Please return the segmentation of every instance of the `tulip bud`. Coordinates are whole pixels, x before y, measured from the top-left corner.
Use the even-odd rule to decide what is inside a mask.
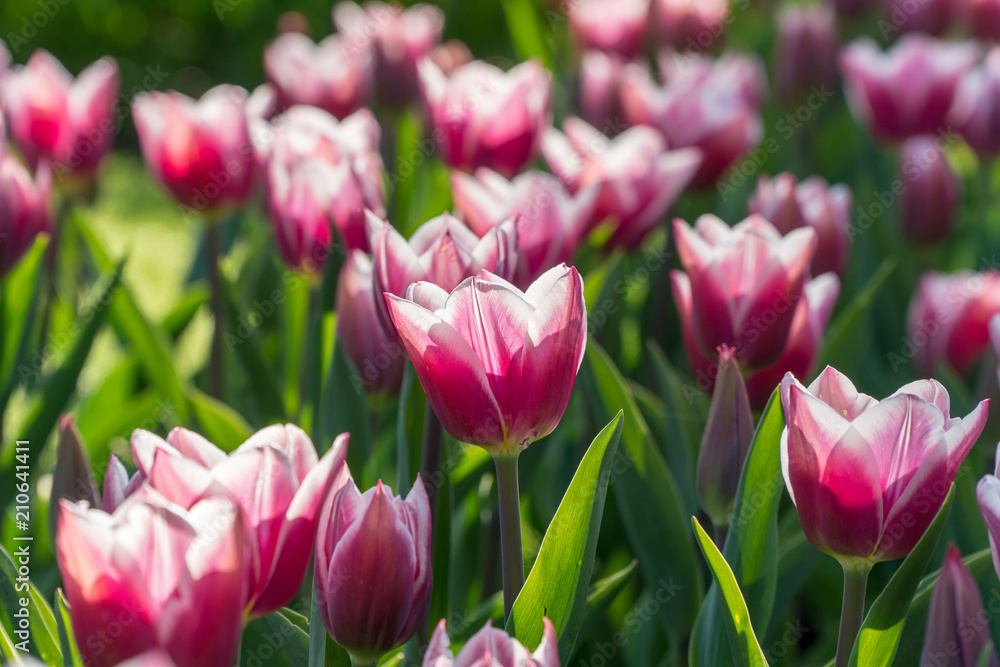
[[[1000,0],[964,0],[964,15],[965,23],[970,36],[977,39],[993,41],[1000,39]]]
[[[943,152],[939,136],[922,135],[904,141],[900,149],[900,180],[904,188],[900,204],[900,222],[904,236],[913,244],[929,244],[943,241],[951,235],[962,195],[962,185]]]
[[[53,472],[52,489],[50,497],[49,516],[50,537],[54,537],[59,514],[59,499],[65,499],[74,503],[81,500],[86,501],[90,507],[97,507],[101,505],[87,452],[71,414],[60,416],[58,427],[58,440],[56,464]]]
[[[439,622],[431,639],[421,667],[476,667],[482,665],[493,667],[560,667],[558,652],[558,640],[551,622],[547,617],[543,617],[543,638],[536,650],[529,654],[527,649],[503,630],[494,628],[490,621],[466,643],[456,658],[450,649],[451,641],[446,631],[446,624],[444,618]]]
[[[998,667],[998,662],[988,623],[977,622],[977,619],[986,618],[981,595],[977,583],[962,561],[961,556],[953,544],[949,544],[940,572],[932,592],[921,661],[921,665],[931,665],[943,667],[977,667],[985,650],[989,649],[990,657],[985,664],[989,667]]]
[[[0,240],[0,277],[12,269],[31,246],[38,235],[49,231],[51,223],[50,193],[51,187],[51,172],[44,163],[33,178],[14,156],[6,153],[0,147]],[[0,146],[4,142],[0,133]]]
[[[678,50],[704,51],[712,47],[723,35],[729,14],[729,0],[653,0],[653,10],[658,37],[661,42]]]
[[[567,4],[570,27],[579,44],[584,50],[592,49],[620,55],[628,59],[635,57],[641,49],[644,29],[649,17],[650,0],[577,0]]]
[[[836,15],[831,7],[820,4],[816,5],[785,5],[778,17],[777,48],[775,58],[775,82],[779,97],[788,107],[796,104],[815,87],[823,89],[835,87],[839,78],[837,58],[839,48]]]
[[[916,32],[939,36],[947,32],[957,17],[961,1],[951,0],[923,0],[916,2],[909,0],[887,0],[885,14],[889,23],[895,28],[903,32]]]
[[[957,127],[968,144],[981,158],[994,158],[1000,151],[1000,48],[994,47],[981,64],[967,73],[961,83],[956,100],[950,114],[950,121]],[[1000,12],[1000,2],[998,2],[998,12]]]
[[[331,201],[346,178],[346,170],[334,168],[320,160],[306,160],[289,168],[278,160],[272,161],[267,172],[268,214],[271,221],[277,246],[285,262],[292,268],[312,277],[321,276],[326,259],[331,253],[333,239],[328,214]]]
[[[318,530],[315,554],[315,590],[323,623],[332,638],[347,650],[358,664],[373,664],[386,652],[406,642],[415,634],[428,610],[432,580],[431,547],[432,541],[431,510],[423,482],[419,477],[405,500],[392,494],[392,490],[380,482],[362,495],[348,474],[345,463],[343,467],[347,483],[324,504]]]
[[[746,387],[738,364],[731,348],[722,345],[719,349],[718,370],[706,427],[701,442],[697,464],[696,488],[699,504],[717,528],[729,525],[741,473],[754,433],[754,423]]]
[[[580,115],[588,123],[599,129],[604,133],[612,136],[619,134],[624,125],[624,112],[622,108],[620,90],[621,78],[626,62],[618,56],[594,50],[588,51],[582,56],[580,65],[579,100]]]

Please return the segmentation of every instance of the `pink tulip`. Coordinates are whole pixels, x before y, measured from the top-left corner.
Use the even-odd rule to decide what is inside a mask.
[[[145,483],[147,477],[140,471],[136,471],[130,478],[122,462],[112,453],[110,457],[103,481],[101,503],[103,511],[110,514]]]
[[[909,0],[885,0],[886,7],[884,12],[888,23],[898,30],[904,32],[916,32],[939,36],[946,32],[958,17],[958,10],[963,0],[922,0],[916,3]]]
[[[406,358],[405,353],[392,335],[387,332],[383,326],[376,306],[373,269],[371,259],[362,252],[356,250],[350,253],[338,279],[335,308],[337,313],[336,332],[338,343],[343,345],[358,374],[358,380],[355,384],[374,394],[395,394],[399,391]]]
[[[566,4],[571,30],[582,48],[599,50],[620,55],[626,58],[632,58],[638,55],[642,45],[644,29],[649,17],[650,7],[650,0],[575,0]]]
[[[783,474],[807,539],[818,549],[838,558],[846,566],[863,569],[874,563],[906,556],[923,534],[944,501],[960,465],[985,427],[989,401],[984,399],[965,419],[950,418],[948,392],[935,379],[909,383],[881,402],[857,391],[848,378],[828,366],[807,389],[789,373],[782,382],[781,393],[787,426],[782,436],[781,454]]]
[[[278,113],[279,105],[276,88],[268,83],[264,83],[256,87],[249,95],[244,106],[249,136],[254,149],[258,174],[262,175],[266,173],[271,148],[275,135],[279,128],[272,126],[272,121]]]
[[[274,425],[259,431],[228,456],[220,449],[199,435],[181,428],[172,429],[166,441],[149,432],[136,429],[130,441],[136,466],[148,477],[148,484],[171,501],[185,507],[192,507],[202,499],[218,495],[228,496],[240,507],[246,532],[248,592],[247,613],[251,616],[265,615],[289,603],[297,592],[307,569],[321,506],[330,491],[343,481],[336,476],[346,455],[348,434],[341,434],[320,460],[309,437],[295,425]]]
[[[718,58],[695,52],[680,52],[664,49],[657,55],[657,64],[662,82],[674,94],[696,94],[701,90],[711,88],[731,95],[751,109],[760,109],[769,91],[764,65],[757,56],[735,51],[726,51]]]
[[[994,47],[981,64],[967,73],[960,84],[958,93],[949,117],[950,123],[959,130],[970,147],[982,158],[991,159],[1000,153],[1000,48]]]
[[[229,212],[242,206],[250,194],[254,173],[253,148],[249,138],[244,106],[247,96],[246,90],[230,85],[221,85],[208,90],[198,102],[176,91],[139,93],[133,100],[132,108],[142,150],[147,166],[182,205],[201,212],[212,220],[221,218]]]
[[[422,282],[409,287],[406,300],[387,293],[386,300],[393,324],[414,365],[415,371],[443,427],[459,441],[482,446],[496,456],[516,455],[530,443],[549,434],[556,427],[565,410],[585,348],[587,324],[582,281],[576,269],[562,265],[548,270],[523,293],[502,279],[485,271],[461,283],[451,294],[436,285]]]
[[[470,172],[479,167],[488,167],[509,178],[533,161],[537,155],[542,133],[550,123],[551,75],[533,60],[522,63],[505,73],[497,67],[481,61],[474,61],[460,67],[447,76],[428,58],[418,64],[421,92],[430,133],[444,161],[451,167]]]
[[[680,303],[685,292],[691,293],[691,331],[702,355],[711,358],[720,345],[732,346],[743,368],[754,370],[769,366],[779,360],[786,345],[817,243],[816,233],[810,228],[796,229],[783,237],[763,216],[752,215],[732,228],[714,215],[702,215],[693,228],[681,220],[674,220],[674,234],[679,256],[686,273],[674,270],[671,275],[675,299]]]
[[[982,516],[985,521],[988,530],[993,562],[996,571],[1000,577],[1000,478],[1000,466],[992,474],[984,476],[977,485],[977,498]],[[1000,462],[1000,447],[998,447],[997,462]]]
[[[836,87],[839,77],[837,62],[839,45],[836,15],[831,7],[824,5],[785,5],[778,17],[778,29],[775,59],[775,84],[779,96],[787,106],[794,105],[807,96],[813,87],[824,89]]]
[[[315,590],[323,623],[333,639],[350,653],[355,664],[375,664],[381,655],[407,641],[416,633],[428,610],[432,585],[431,547],[432,543],[431,509],[423,482],[419,477],[404,501],[379,481],[375,487],[361,494],[348,473],[345,463],[343,467],[347,482],[324,505],[318,529],[315,553]]]
[[[68,176],[76,180],[89,181],[112,144],[117,127],[117,99],[121,82],[117,64],[112,58],[103,58],[86,67],[76,79],[46,50],[36,50],[25,66],[13,65],[2,78],[2,93],[5,111],[10,122],[10,136],[33,169],[42,157],[49,160],[57,177]]]
[[[38,234],[50,232],[52,215],[50,201],[51,175],[47,165],[42,165],[34,178],[13,156],[4,152],[2,130],[0,126],[0,276],[4,275],[14,267],[31,246]]]
[[[947,126],[947,116],[962,76],[972,65],[976,57],[976,47],[967,43],[946,43],[921,34],[907,34],[887,51],[883,53],[871,39],[858,40],[844,48],[839,59],[847,96],[855,116],[880,140],[899,140],[919,134],[934,133]]]
[[[558,641],[552,623],[547,617],[543,617],[543,638],[536,650],[532,653],[503,630],[494,628],[490,621],[466,643],[456,658],[450,649],[451,640],[447,634],[445,620],[439,622],[431,639],[421,667],[529,667],[560,667],[558,652]]]
[[[662,43],[679,50],[703,51],[712,47],[723,35],[730,13],[728,0],[653,0],[653,11],[658,38]]]
[[[270,164],[267,174],[267,208],[279,252],[289,266],[317,280],[321,276],[325,261],[332,251],[333,238],[329,218],[329,208],[343,182],[347,170],[335,168],[323,161],[313,159],[289,166],[276,159]]]
[[[994,41],[1000,39],[1000,0],[964,0],[964,21],[971,36],[978,39]]]
[[[575,193],[597,186],[600,192],[591,227],[595,227],[607,218],[613,220],[614,230],[608,241],[609,246],[619,245],[629,249],[637,249],[643,240],[663,219],[695,175],[701,163],[701,153],[696,149],[667,150],[667,143],[657,130],[643,126],[630,128],[614,139],[609,139],[580,119],[570,118],[564,122],[564,134],[552,129],[545,134],[543,152],[554,173]]]
[[[1000,272],[990,270],[980,273],[965,271],[948,274],[929,272],[921,277],[907,314],[907,336],[900,351],[905,358],[912,358],[915,366],[921,374],[931,374],[942,364],[963,375],[970,372],[989,344],[989,321],[995,314],[1000,313]],[[889,359],[895,368],[903,362],[903,357]]]
[[[938,136],[920,135],[906,140],[900,148],[900,181],[905,188],[901,196],[899,214],[903,234],[911,243],[924,244],[937,243],[945,240],[951,235],[962,197],[962,185],[943,152],[941,140]]]
[[[241,634],[246,593],[246,568],[243,547],[243,526],[239,509],[227,498],[207,498],[184,510],[148,490],[141,499],[133,496],[111,514],[62,500],[56,543],[59,568],[70,607],[73,629],[84,664],[95,667],[112,666],[154,648],[164,649],[176,664],[192,667],[215,667],[232,664]]]
[[[338,118],[344,118],[360,108],[368,98],[374,86],[374,72],[373,57],[367,44],[359,48],[339,35],[331,35],[316,44],[308,37],[298,33],[283,33],[264,48],[264,68],[269,80],[276,88],[281,106],[306,105],[318,107]]]
[[[780,233],[787,234],[797,228],[811,227],[817,234],[817,252],[812,263],[812,273],[817,274],[833,271],[839,276],[843,276],[850,248],[852,194],[848,187],[842,184],[830,186],[820,177],[811,177],[799,183],[789,171],[772,178],[760,177],[755,191],[748,202],[748,212],[760,214],[775,226]]]
[[[349,1],[343,1],[334,6],[333,19],[341,38],[360,49],[370,42],[374,44],[377,97],[385,103],[394,106],[403,106],[417,95],[417,63],[423,58],[429,56],[440,40],[444,25],[444,14],[438,7],[425,4],[417,4],[405,9],[398,4],[370,1],[361,6]]]
[[[466,224],[479,236],[485,236],[508,220],[513,220],[517,231],[517,266],[513,283],[524,290],[541,275],[554,266],[571,261],[577,246],[583,239],[590,223],[598,193],[598,188],[588,188],[573,196],[557,178],[540,171],[524,172],[510,181],[493,171],[481,167],[473,177],[457,171],[452,173],[451,182],[456,207]]]
[[[621,104],[620,84],[626,61],[619,56],[598,51],[588,51],[582,56],[580,65],[579,100],[580,116],[590,124],[599,129],[604,133],[612,136],[620,133],[624,125],[624,111]]]

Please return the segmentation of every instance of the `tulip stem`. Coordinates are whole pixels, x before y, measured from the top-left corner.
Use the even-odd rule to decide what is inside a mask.
[[[867,579],[870,570],[867,568],[844,566],[844,588],[840,628],[837,649],[835,667],[843,667],[847,665],[863,620]]]
[[[206,261],[211,293],[211,306],[214,320],[210,363],[209,392],[215,399],[222,399],[223,378],[224,374],[222,353],[223,333],[222,329],[225,317],[221,278],[219,270],[219,262],[221,253],[220,222],[210,222],[206,227]]]
[[[442,426],[430,402],[428,401],[425,414],[420,472],[426,490],[431,511],[431,525],[436,526],[436,520],[439,488],[442,482],[441,476],[442,444]]]
[[[374,667],[378,664],[379,658],[372,659],[368,658],[361,658],[351,655],[350,658],[352,667]]]
[[[518,455],[494,455],[494,461],[496,466],[500,524],[501,528],[501,545],[505,622],[508,620],[514,603],[524,583],[524,572],[518,484]]]

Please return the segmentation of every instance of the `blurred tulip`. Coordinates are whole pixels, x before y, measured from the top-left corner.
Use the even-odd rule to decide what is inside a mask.
[[[514,456],[534,441],[546,436],[555,428],[564,413],[585,348],[587,324],[582,281],[576,269],[562,265],[549,270],[523,292],[487,271],[464,281],[451,294],[434,284],[422,282],[409,287],[406,300],[387,293],[386,300],[393,324],[414,365],[415,371],[443,427],[459,441],[482,446],[495,456]]]
[[[964,21],[971,37],[979,39],[994,41],[1000,40],[1000,0],[964,0]]]
[[[778,362],[786,345],[817,243],[816,232],[807,228],[796,229],[783,237],[763,216],[752,215],[732,228],[714,215],[702,215],[693,228],[681,220],[675,220],[673,227],[679,257],[686,273],[675,270],[671,275],[675,299],[680,303],[684,293],[691,293],[690,335],[696,341],[702,355],[712,358],[720,345],[733,346],[737,358],[747,370],[757,370]]]
[[[661,42],[679,50],[703,51],[712,47],[722,36],[730,16],[728,0],[653,0],[653,14],[658,37]]]
[[[900,149],[900,181],[904,188],[901,197],[899,213],[903,236],[912,243],[921,244],[938,243],[948,238],[952,233],[962,196],[962,185],[943,152],[939,136],[921,135],[905,140]]]
[[[1000,478],[1000,466],[998,466],[992,475],[986,475],[979,482],[977,486],[977,498],[982,516],[987,526],[993,562],[996,572],[1000,577]],[[995,459],[1000,465],[1000,445]]]
[[[279,252],[289,266],[317,280],[321,276],[327,257],[331,254],[333,240],[328,211],[331,202],[340,189],[341,181],[346,170],[337,170],[321,160],[306,160],[290,167],[275,159],[269,166],[267,174],[267,209]]]
[[[672,91],[678,94],[695,94],[704,88],[713,88],[734,96],[738,100],[754,110],[761,107],[768,93],[768,85],[764,65],[757,56],[735,51],[727,51],[717,57],[694,52],[679,52],[664,48],[657,56],[657,64],[662,82]]]
[[[936,36],[946,33],[958,17],[958,11],[965,0],[921,0],[917,2],[910,0],[885,0],[885,15],[888,22],[896,31],[925,33]]]
[[[474,61],[460,67],[447,76],[428,58],[418,64],[421,91],[430,132],[444,161],[452,167],[470,172],[479,167],[488,167],[509,178],[533,161],[537,155],[542,133],[551,122],[550,101],[552,86],[551,75],[533,60],[521,63],[506,73],[494,66],[481,61]]]
[[[462,66],[470,62],[474,59],[470,50],[461,40],[453,39],[445,42],[435,47],[430,54],[430,59],[442,72],[446,76],[450,76],[450,74]]]
[[[509,181],[492,170],[480,167],[473,177],[457,171],[452,173],[451,181],[455,207],[467,225],[479,236],[485,236],[508,220],[514,220],[517,239],[517,266],[512,282],[524,290],[548,269],[571,261],[577,246],[582,240],[589,226],[597,199],[598,188],[589,188],[572,196],[558,179],[544,172],[528,170]]]
[[[356,45],[346,41],[339,35],[328,36],[317,44],[308,37],[298,33],[283,33],[264,48],[264,69],[270,82],[274,85],[283,109],[295,105],[306,105],[318,107],[338,118],[344,118],[360,108],[367,100],[374,86],[374,64],[369,45]]]
[[[259,174],[265,174],[274,137],[278,129],[271,124],[279,109],[276,89],[270,83],[264,83],[256,87],[249,95],[244,106],[250,140],[253,147]]]
[[[637,56],[642,46],[645,27],[649,19],[650,7],[650,0],[575,0],[566,4],[571,29],[576,39],[584,50],[593,49],[617,54],[629,59]]]
[[[431,547],[432,543],[431,509],[420,475],[404,501],[379,481],[375,487],[361,494],[344,466],[345,484],[324,505],[318,529],[315,553],[315,590],[323,623],[333,639],[351,654],[353,664],[375,664],[384,653],[408,641],[416,632],[427,613],[432,587]]]
[[[369,42],[374,44],[377,95],[381,101],[392,106],[402,106],[415,97],[418,91],[417,80],[417,63],[423,58],[429,56],[440,40],[444,25],[444,14],[439,8],[426,4],[417,4],[405,9],[399,4],[370,1],[361,6],[350,1],[341,1],[333,7],[333,20],[341,37],[359,48]]]
[[[259,431],[229,455],[199,435],[181,428],[172,429],[166,441],[151,433],[136,429],[131,438],[132,455],[137,466],[146,476],[151,487],[179,506],[192,507],[205,498],[221,495],[231,498],[241,508],[245,532],[248,589],[247,614],[252,617],[265,615],[287,605],[295,595],[306,573],[321,506],[328,494],[342,481],[337,476],[346,454],[348,434],[341,434],[321,460],[309,438],[299,427],[272,425]]]
[[[856,17],[873,8],[880,5],[883,0],[828,0],[840,16]]]
[[[950,274],[928,272],[921,276],[907,314],[907,338],[901,351],[904,356],[913,359],[914,365],[921,374],[932,375],[941,363],[962,375],[970,373],[989,343],[989,321],[995,314],[1000,313],[1000,272],[991,270],[980,273],[962,271]],[[892,357],[891,362],[895,371],[903,361],[902,357]]]
[[[0,133],[0,240],[0,277],[12,269],[31,246],[39,234],[50,232],[52,221],[50,200],[51,174],[46,164],[42,165],[34,178],[13,156],[4,152],[2,147],[3,141]]]
[[[948,112],[953,102],[960,80],[976,59],[977,49],[970,43],[947,43],[922,34],[907,34],[888,50],[882,53],[874,41],[866,38],[853,42],[841,51],[840,68],[845,81],[845,90],[854,114],[880,140],[901,140],[918,134],[933,133],[946,127]]]
[[[905,557],[924,533],[944,501],[958,469],[985,426],[989,401],[984,399],[965,419],[950,418],[948,391],[934,379],[909,383],[881,402],[857,391],[848,378],[828,366],[807,389],[789,373],[782,382],[781,395],[787,423],[781,442],[783,474],[806,536],[816,548],[837,558],[847,567],[863,571],[875,563]]]
[[[624,126],[624,111],[622,107],[620,90],[621,78],[626,62],[619,56],[598,51],[588,51],[582,56],[580,65],[579,106],[582,118],[590,124],[611,136],[618,134]]]
[[[815,176],[798,183],[792,173],[786,172],[771,178],[761,175],[755,190],[748,203],[748,213],[761,215],[776,227],[780,233],[787,234],[797,228],[811,227],[817,234],[817,251],[811,266],[813,275],[832,271],[842,278],[846,267],[850,246],[852,194],[847,186],[842,184],[830,186],[820,177]]]
[[[949,544],[939,575],[932,591],[921,660],[921,665],[927,667],[998,667],[998,661],[988,623],[980,620],[987,618],[978,584],[964,564],[958,551],[953,544]],[[980,658],[988,648],[991,655],[985,663],[980,663]]]
[[[543,617],[543,634],[541,642],[532,654],[516,639],[509,636],[504,630],[493,627],[490,621],[466,643],[456,658],[450,649],[451,640],[447,634],[445,619],[439,622],[432,636],[422,663],[423,667],[520,667],[560,667],[558,652],[558,640],[551,622],[547,617]]]
[[[94,479],[89,457],[79,432],[75,425],[72,414],[65,414],[60,416],[58,424],[58,438],[55,467],[53,471],[49,510],[50,537],[54,537],[59,515],[59,499],[65,499],[70,502],[85,501],[92,507],[102,506]]]
[[[567,186],[571,192],[577,193],[591,187],[599,187],[600,193],[590,227],[595,227],[606,219],[613,219],[614,230],[607,242],[609,248],[618,245],[630,250],[638,248],[644,239],[663,219],[699,169],[702,154],[696,149],[667,150],[667,143],[657,130],[643,126],[630,128],[614,139],[609,139],[579,118],[568,118],[564,123],[564,134],[554,129],[549,130],[544,137],[543,153],[552,170]]]
[[[959,130],[970,147],[982,158],[989,160],[1000,154],[1000,48],[994,47],[989,53],[983,63],[969,71],[961,82],[956,99],[949,116],[950,123]]]
[[[787,5],[782,8],[777,20],[778,28],[775,58],[775,85],[779,96],[786,106],[791,106],[800,102],[813,87],[835,88],[839,78],[837,61],[839,45],[836,15],[830,6],[820,5]]]
[[[254,174],[253,146],[250,141],[244,107],[247,97],[246,90],[230,85],[221,85],[208,90],[198,102],[176,91],[139,93],[132,101],[133,114],[144,158],[148,167],[182,205],[201,212],[211,220],[220,219],[232,210],[242,207],[250,193]]]
[[[298,11],[290,10],[282,13],[279,17],[277,23],[277,28],[279,33],[299,33],[308,36],[311,34],[311,27],[308,18]]]
[[[2,78],[3,109],[9,120],[11,138],[34,170],[42,157],[51,162],[55,177],[85,182],[90,180],[105,154],[110,150],[117,127],[117,101],[120,85],[118,64],[112,58],[103,58],[86,67],[76,79],[46,50],[36,50],[25,66],[13,65]]]
[[[175,663],[189,667],[215,667],[233,664],[241,634],[246,593],[246,566],[243,549],[243,530],[240,511],[229,499],[220,497],[203,499],[186,511],[150,492],[141,499],[129,499],[112,514],[62,500],[56,543],[58,563],[68,601],[74,634],[84,664],[94,667],[112,666],[157,647],[167,652]]]

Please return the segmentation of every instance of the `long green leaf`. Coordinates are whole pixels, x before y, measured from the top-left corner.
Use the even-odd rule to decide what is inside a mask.
[[[33,331],[42,289],[43,277],[42,262],[49,244],[48,236],[41,235],[36,240],[29,251],[5,277],[0,285],[0,334],[3,338],[0,347],[0,414],[4,411],[9,398],[21,378],[15,371],[26,351]]]
[[[59,637],[64,663],[73,667],[84,667],[73,633],[71,619],[69,614],[68,603],[61,589],[56,589],[56,600],[57,612],[56,617]]]
[[[308,621],[303,617],[292,610],[285,608],[264,617],[264,619],[273,632],[278,636],[281,648],[291,665],[296,666],[308,664],[309,656],[309,648]]]
[[[19,581],[18,566],[5,549],[0,548],[0,598],[6,611],[12,616],[23,609],[28,618],[30,641],[38,657],[48,665],[62,666],[63,662],[59,641],[57,625],[52,611],[32,582]],[[33,543],[26,541],[20,544],[30,553]],[[27,606],[21,606],[21,600],[27,598]],[[21,588],[27,583],[27,589]]]
[[[21,658],[22,653],[16,648],[13,639],[8,633],[6,627],[0,623],[0,655],[3,659],[4,664],[20,665],[24,663]]]
[[[516,52],[520,59],[525,60],[535,58],[548,68],[552,69],[552,60],[544,38],[545,31],[542,30],[536,8],[532,0],[501,0],[501,4],[507,23],[509,32]]]
[[[863,288],[829,325],[825,337],[825,341],[820,356],[820,369],[831,360],[839,358],[852,333],[858,329],[858,324],[861,317],[870,310],[871,305],[878,293],[897,266],[897,259],[888,256],[882,263]]]
[[[622,430],[623,414],[621,410],[595,438],[580,464],[546,532],[536,559],[522,590],[516,600],[507,623],[507,630],[528,647],[536,647],[541,640],[543,632],[542,616],[547,616],[554,626],[559,640],[560,655],[569,656],[572,652],[584,612],[608,486]]]
[[[231,451],[251,436],[253,429],[240,414],[230,407],[192,387],[187,392],[189,403],[205,437],[225,451]]]
[[[372,452],[369,431],[369,416],[365,393],[361,377],[345,354],[343,347],[338,341],[334,346],[333,358],[324,383],[316,424],[314,440],[318,447],[328,447],[335,436],[343,432],[352,433],[348,451],[348,464],[356,478],[360,477]]]

